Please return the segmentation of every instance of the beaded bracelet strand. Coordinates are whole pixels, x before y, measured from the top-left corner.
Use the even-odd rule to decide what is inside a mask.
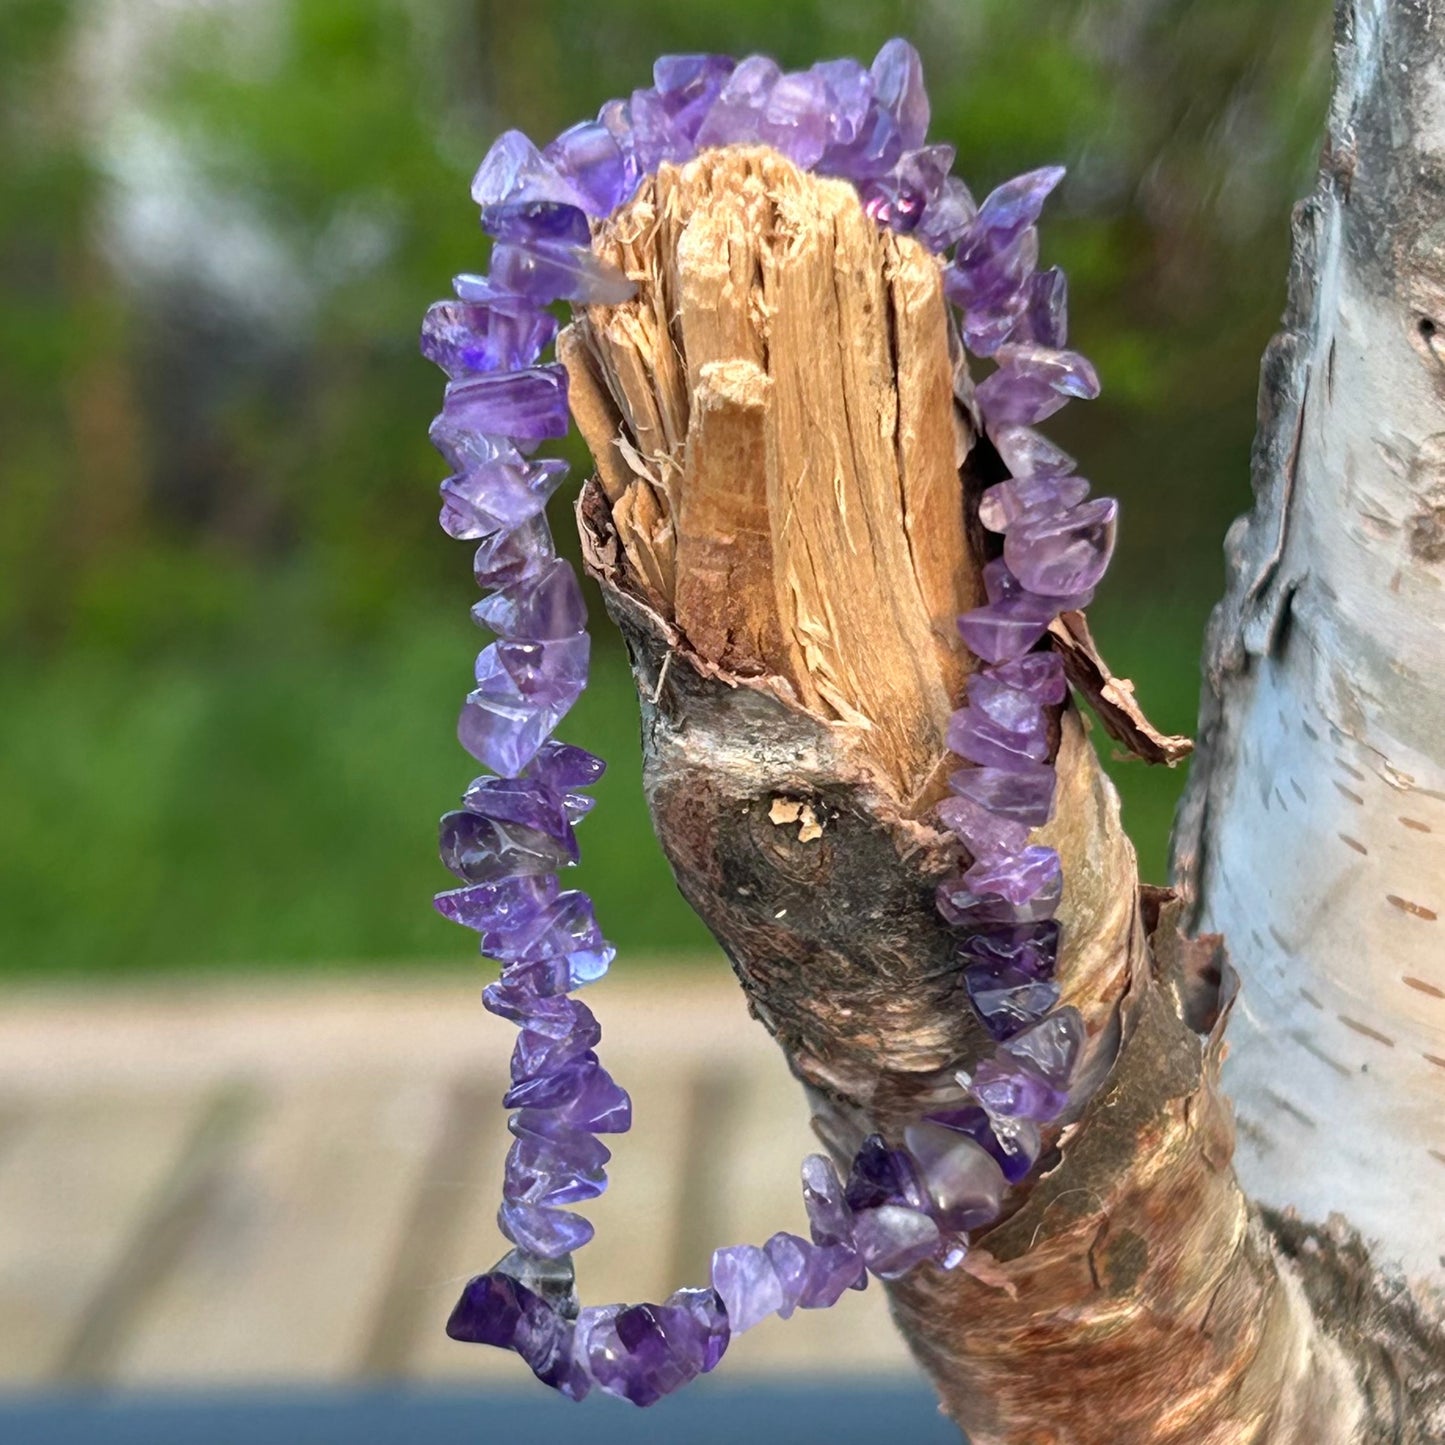
[[[516,1248],[466,1286],[446,1328],[454,1338],[513,1349],[542,1381],[575,1400],[593,1388],[646,1406],[715,1367],[731,1339],[773,1313],[828,1307],[872,1275],[894,1279],[927,1259],[952,1269],[965,1259],[970,1234],[996,1221],[1041,1154],[1041,1129],[1081,1103],[1075,1073],[1085,1028],[1077,1009],[1058,1006],[1060,856],[1027,840],[1054,808],[1049,724],[1068,691],[1058,655],[1038,648],[1052,619],[1088,603],[1112,553],[1116,502],[1091,499],[1071,460],[1032,428],[1069,401],[1099,393],[1092,365],[1066,347],[1066,280],[1058,267],[1039,271],[1037,218],[1063,170],[1039,169],[1000,186],[978,206],[952,170],[954,148],[925,142],[930,110],[917,51],[896,38],[870,65],[840,59],[787,75],[768,57],[668,56],[656,61],[653,86],[611,102],[539,151],[521,132],[506,132],[487,153],[471,188],[492,246],[489,274],[455,277],[453,297],[429,308],[420,346],[450,379],[430,437],[454,472],[442,484],[441,526],[452,537],[477,542],[475,620],[497,638],[481,651],[458,726],[462,746],[487,768],[440,823],[440,857],[463,884],[436,897],[441,914],[479,932],[481,951],[502,967],[483,1004],[518,1027],[504,1107],[513,1111],[499,1227]],[[615,306],[636,288],[591,251],[592,232],[662,163],[681,165],[707,148],[770,145],[801,168],[852,182],[868,215],[944,257],[943,284],[967,351],[996,363],[973,397],[983,428],[1010,475],[983,493],[978,516],[1004,543],[982,572],[988,602],[958,619],[962,639],[980,661],[946,737],[961,760],[937,817],[966,847],[970,865],[938,886],[937,909],[953,929],[969,1001],[998,1047],[971,1071],[957,1073],[957,1102],[907,1126],[900,1144],[866,1138],[844,1179],[824,1155],[808,1156],[801,1171],[811,1239],[789,1234],[715,1251],[708,1287],[680,1289],[662,1303],[579,1308],[571,1255],[592,1237],[592,1224],[566,1207],[601,1194],[611,1153],[598,1136],[630,1128],[631,1101],[598,1059],[599,1022],[571,992],[605,974],[613,958],[586,893],[561,888],[560,875],[580,860],[576,832],[605,763],[551,735],[586,686],[590,646],[578,577],[555,553],[544,509],[568,468],[537,449],[568,431],[567,372],[546,354],[559,331],[549,305]]]

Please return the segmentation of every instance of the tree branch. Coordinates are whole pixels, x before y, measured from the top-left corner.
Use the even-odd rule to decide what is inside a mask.
[[[806,1088],[817,1131],[841,1161],[871,1129],[896,1137],[904,1123],[962,1096],[953,1072],[977,1062],[989,1043],[965,1004],[953,940],[933,909],[933,886],[957,860],[959,845],[929,822],[947,770],[942,724],[969,667],[951,620],[974,601],[986,542],[974,516],[979,491],[1001,471],[948,382],[955,368],[933,261],[907,240],[876,232],[848,187],[802,175],[770,152],[724,151],[658,173],[596,243],[640,283],[636,301],[587,313],[564,341],[576,416],[599,464],[580,506],[585,557],[628,644],[642,705],[645,778],[656,829],[684,894],[724,945],[751,1002]],[[890,1287],[896,1317],[953,1416],[979,1445],[989,1442],[1336,1442],[1359,1438],[1366,1378],[1312,1319],[1300,1278],[1251,1214],[1230,1170],[1231,1127],[1214,1085],[1227,998],[1138,881],[1116,802],[1071,704],[1055,718],[1056,815],[1037,838],[1060,851],[1065,878],[1059,982],[1088,1025],[1082,1100],[1047,1136],[1041,1168],[974,1248],[969,1272],[921,1268]]]

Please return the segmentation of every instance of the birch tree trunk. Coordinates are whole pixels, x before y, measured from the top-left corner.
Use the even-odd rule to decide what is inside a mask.
[[[1199,755],[1176,831],[1176,868],[1195,926],[1224,933],[1246,979],[1225,1076],[1240,1122],[1239,1171],[1255,1197],[1319,1223],[1340,1214],[1386,1265],[1402,1267],[1411,1285],[1438,1304],[1445,1289],[1445,634],[1445,9],[1433,0],[1353,0],[1339,12],[1337,79],[1319,188],[1297,211],[1289,313],[1263,364],[1253,512],[1228,537],[1229,588],[1208,629]]]
[[[1266,360],[1258,516],[1235,541],[1234,585],[1213,630],[1204,760],[1185,812],[1180,858],[1196,923],[1225,931],[1243,963],[1251,1028],[1238,1070],[1303,1113],[1252,1111],[1285,1167],[1266,1201],[1299,1186],[1305,1220],[1254,1207],[1233,1174],[1233,1121],[1216,1083],[1234,989],[1217,937],[1185,938],[1173,894],[1141,887],[1116,802],[1072,702],[1054,720],[1057,815],[1039,835],[1063,861],[1061,989],[1088,1024],[1080,1102],[1047,1133],[1040,1169],[952,1274],[924,1265],[888,1287],[895,1317],[952,1416],[977,1445],[1307,1445],[1445,1440],[1445,1351],[1430,1301],[1428,1152],[1439,1048],[1420,1013],[1445,987],[1427,942],[1405,970],[1395,949],[1408,928],[1434,939],[1445,792],[1428,701],[1445,691],[1439,629],[1445,526],[1432,326],[1440,181],[1427,135],[1445,124],[1445,41],[1429,1],[1345,0],[1339,90],[1320,193],[1302,211],[1290,323]],[[960,850],[931,820],[949,768],[943,725],[972,666],[952,620],[976,601],[987,548],[976,505],[1001,464],[975,425],[970,382],[948,329],[936,261],[906,239],[876,230],[846,184],[804,175],[772,151],[732,149],[659,170],[595,243],[639,283],[634,301],[587,311],[561,339],[576,417],[598,465],[578,507],[585,558],[628,645],[641,701],[646,788],[657,831],[682,891],[727,950],[754,1013],[784,1049],[824,1142],[843,1163],[870,1131],[889,1135],[958,1094],[956,1079],[991,1047],[965,1002],[953,940],[933,908],[933,890]],[[1110,733],[1154,761],[1177,758],[1182,744],[1154,733],[1071,613],[1050,638]],[[1412,1271],[1415,1293],[1383,1270],[1348,1227],[1319,1228],[1349,1172],[1382,1146],[1400,1186],[1342,1198]],[[1257,1017],[1306,1060],[1326,1053],[1329,1092],[1295,1096],[1297,1059],[1267,1052]],[[1334,835],[1353,861],[1329,886],[1355,889],[1332,913],[1321,901]],[[1355,1081],[1366,1043],[1401,1065]]]

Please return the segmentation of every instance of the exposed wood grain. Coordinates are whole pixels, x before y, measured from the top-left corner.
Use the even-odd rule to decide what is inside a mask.
[[[969,663],[952,624],[957,611],[979,599],[957,466],[952,357],[938,262],[916,244],[873,227],[849,185],[806,177],[770,150],[737,149],[662,171],[608,227],[602,246],[640,282],[637,299],[615,308],[592,308],[562,346],[581,399],[575,413],[588,442],[598,449],[613,525],[640,594],[671,618],[690,645],[737,676],[758,678],[838,728],[901,800],[933,801],[942,730]],[[618,454],[631,458],[632,476],[619,498]]]

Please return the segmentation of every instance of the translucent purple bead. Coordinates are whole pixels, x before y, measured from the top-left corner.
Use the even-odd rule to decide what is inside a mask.
[[[979,518],[984,526],[995,532],[1003,532],[1020,519],[1035,515],[1061,512],[1083,501],[1089,494],[1089,481],[1075,475],[1055,475],[1046,473],[1036,476],[1027,476],[1010,479],[990,487],[979,501]]]
[[[1015,903],[995,892],[979,892],[965,882],[960,875],[940,882],[936,894],[936,902],[940,913],[952,925],[971,929],[999,924],[1027,923],[1053,917],[1061,898],[1061,884],[1056,875],[1052,884],[1022,903]]]
[[[968,1230],[980,1228],[998,1218],[1006,1182],[1001,1167],[982,1146],[969,1136],[929,1122],[918,1122],[905,1128],[905,1143],[921,1171],[936,1219],[948,1230]]]
[[[471,304],[461,301],[438,301],[428,310],[422,324],[421,353],[454,379],[472,374],[530,367],[553,341],[559,329],[555,317],[517,298],[509,303]]]
[[[544,831],[509,823],[498,823],[467,811],[453,811],[443,816],[440,825],[440,848],[442,860],[455,875],[471,883],[492,883],[522,874],[553,874],[577,861],[575,841],[569,843],[560,841]]]
[[[901,38],[894,38],[884,44],[873,61],[870,71],[878,103],[893,115],[897,123],[901,142],[906,151],[924,145],[930,114],[930,104],[924,84],[921,58],[913,46]]]
[[[580,194],[588,214],[597,217],[605,217],[631,196],[636,184],[636,172],[612,131],[597,121],[584,121],[570,128],[545,148],[542,155]]]
[[[1039,1156],[1040,1138],[1038,1128],[1028,1120],[994,1119],[982,1108],[976,1105],[967,1105],[960,1108],[928,1115],[926,1122],[966,1135],[983,1147],[999,1166],[1007,1183],[1016,1185],[1026,1178]]]
[[[1004,556],[1008,566],[1031,592],[1064,596],[1089,592],[1100,582],[1113,551],[1118,507],[1113,498],[1100,498],[1064,511],[1022,518],[1017,525],[1010,527],[1004,543]]]
[[[1053,848],[1031,845],[1010,858],[979,860],[962,875],[964,883],[979,894],[997,894],[1013,904],[1020,905],[1061,887],[1062,876],[1059,855]]]
[[[996,969],[979,965],[964,970],[965,986],[974,1012],[996,1040],[1005,1040],[1043,1018],[1058,1002],[1061,990],[1055,982],[1036,978],[1024,970],[1005,967]]]
[[[853,1238],[853,1213],[846,1200],[844,1186],[831,1160],[821,1154],[806,1156],[802,1166],[802,1177],[805,1206],[808,1214],[813,1242],[820,1246],[843,1244],[851,1246]]]
[[[928,1214],[919,1209],[893,1204],[886,1204],[858,1212],[855,1229],[857,1249],[867,1269],[881,1279],[894,1279],[906,1273],[920,1263],[937,1255],[940,1247],[939,1227]]]
[[[507,587],[536,576],[556,556],[550,528],[544,515],[539,514],[528,521],[507,531],[496,533],[482,540],[475,554],[473,568],[476,581],[483,588]]]
[[[528,1253],[544,1258],[557,1258],[583,1247],[593,1237],[594,1228],[585,1218],[564,1210],[504,1200],[498,1214],[498,1226],[503,1235]]]
[[[1031,828],[1041,827],[1052,815],[1056,778],[1053,768],[1040,763],[1031,767],[1007,770],[987,767],[961,769],[950,775],[949,784],[953,791],[998,817]]]
[[[710,1283],[723,1302],[732,1334],[745,1332],[782,1307],[784,1301],[783,1286],[765,1250],[750,1244],[719,1248],[713,1254]]]
[[[556,897],[560,889],[555,874],[543,873],[500,878],[497,882],[478,884],[437,894],[434,903],[436,910],[449,920],[475,930],[492,929],[534,916]]]
[[[563,299],[586,305],[616,305],[629,299],[636,291],[635,283],[595,255],[590,247],[559,240],[539,239],[525,241],[498,241],[493,248],[490,273],[497,284],[542,305]]]
[[[443,415],[449,423],[462,430],[526,440],[539,440],[564,436],[568,428],[566,369],[557,363],[513,372],[497,372],[453,382],[446,387]]]
[[[582,632],[586,625],[586,608],[576,574],[568,561],[556,559],[540,567],[534,576],[496,592],[475,605],[472,610],[473,620],[507,640],[540,641],[572,637]]]

